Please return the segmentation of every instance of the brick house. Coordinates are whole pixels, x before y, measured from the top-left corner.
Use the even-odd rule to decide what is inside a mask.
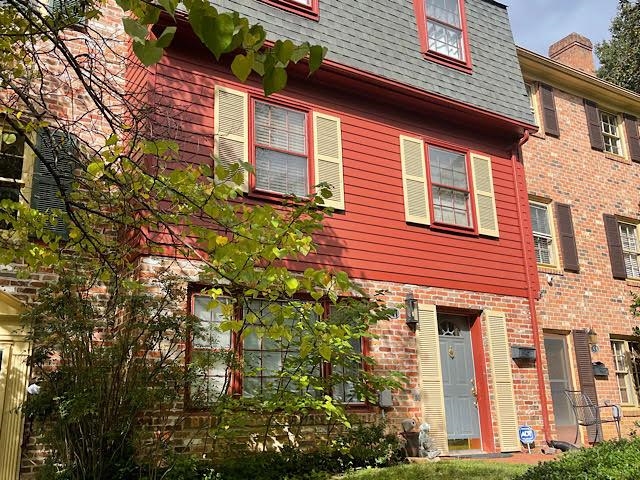
[[[384,289],[389,306],[402,307],[412,298],[417,301],[415,332],[401,307],[398,317],[375,327],[379,338],[366,346],[382,370],[401,370],[410,380],[406,389],[392,393],[392,406],[383,408],[392,429],[406,418],[429,422],[436,445],[444,451],[520,451],[517,427],[526,423],[538,431],[549,431],[542,362],[526,356],[532,351],[543,352],[535,310],[539,287],[530,224],[525,172],[518,150],[528,131],[535,129],[504,5],[492,0],[472,0],[396,2],[319,0],[212,1],[218,8],[230,8],[265,27],[271,37],[318,43],[330,49],[326,62],[312,78],[293,68],[285,91],[265,98],[257,81],[237,82],[226,64],[217,64],[206,50],[197,46],[185,23],[161,63],[148,69],[132,68],[126,76],[129,90],[151,87],[145,99],[171,120],[183,152],[195,161],[210,162],[212,151],[224,162],[250,161],[256,174],[247,175],[244,187],[247,201],[278,202],[284,193],[307,194],[317,182],[330,182],[334,194],[330,204],[336,210],[317,239],[319,252],[298,268],[316,265],[344,270],[370,293]],[[147,256],[140,259],[140,274],[151,278],[167,267],[183,275],[190,296],[185,308],[207,321],[216,315],[205,310],[194,286],[200,283],[196,261],[173,257]],[[5,272],[0,287],[13,295],[0,297],[1,312],[20,306],[15,299],[28,300],[34,289]],[[342,397],[369,418],[382,417],[383,407],[358,403],[344,390]],[[8,397],[24,386],[6,387],[0,376],[0,398]],[[234,393],[243,394],[249,382],[236,378]],[[263,362],[267,358],[259,345],[252,350]]]
[[[636,118],[640,113],[640,96],[595,77],[592,44],[588,39],[574,33],[551,45],[548,58],[520,48],[518,54],[539,129],[523,147],[539,281],[541,286],[537,309],[544,342],[548,410],[554,412],[555,438],[574,442],[575,423],[564,393],[565,389],[582,390],[601,405],[607,402],[623,404],[623,433],[628,433],[640,413],[638,391],[640,386],[637,367],[638,343],[631,330],[639,322],[630,314],[631,292],[638,292],[638,220],[640,216],[637,193],[640,183],[640,148]],[[608,375],[595,375],[591,365],[600,361],[608,370]],[[606,424],[604,433],[607,439],[615,435],[614,424]],[[583,439],[593,441],[596,432],[593,428]]]

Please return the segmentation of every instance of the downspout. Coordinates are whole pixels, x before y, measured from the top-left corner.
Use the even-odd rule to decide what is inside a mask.
[[[529,260],[526,254],[527,248],[524,232],[522,228],[523,222],[523,217],[521,198],[521,192],[519,187],[518,174],[515,163],[519,161],[522,146],[528,141],[530,135],[528,130],[525,130],[523,137],[518,141],[518,150],[511,156],[513,173],[515,181],[518,208],[517,209],[518,221],[521,226],[521,240],[522,250],[525,255],[525,273],[527,281],[528,300],[531,318],[534,345],[538,354],[536,365],[537,378],[539,386],[544,435],[546,443],[551,440],[551,434],[547,401],[546,387],[541,359],[540,360],[541,345],[538,321],[536,311],[536,298],[531,279],[531,268]]]

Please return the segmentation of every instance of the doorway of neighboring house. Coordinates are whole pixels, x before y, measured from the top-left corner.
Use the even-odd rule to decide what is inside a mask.
[[[576,421],[571,407],[565,394],[565,390],[572,390],[571,370],[569,364],[567,337],[566,335],[544,333],[544,344],[547,361],[547,367],[556,426],[556,436],[558,440],[573,442],[575,438],[575,429]]]
[[[438,327],[447,432],[448,444],[449,451],[464,450],[478,450],[482,449],[480,430],[477,396],[477,390],[473,359],[470,323],[470,319],[467,315],[445,314],[438,314]]]

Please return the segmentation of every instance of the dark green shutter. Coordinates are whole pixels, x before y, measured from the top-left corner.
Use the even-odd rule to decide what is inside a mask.
[[[579,273],[579,263],[571,209],[569,205],[557,203],[556,206],[556,211],[560,242],[562,253],[564,270]]]
[[[615,216],[604,213],[603,218],[612,271],[613,278],[620,279],[626,279],[627,277],[624,259],[624,254],[619,229],[618,222]]]
[[[557,117],[554,98],[553,88],[545,84],[539,84],[539,87],[541,95],[544,127],[545,134],[558,137],[560,132]]]
[[[68,193],[73,179],[73,173],[76,163],[76,142],[75,137],[63,131],[42,131],[38,134],[36,159],[33,177],[31,207],[39,211],[49,213],[53,210],[65,211],[65,204],[61,192]],[[58,219],[55,225],[49,225],[50,230],[66,238],[67,232],[62,219]]]
[[[602,129],[599,111],[596,103],[586,99],[583,99],[586,117],[591,148],[596,150],[603,151],[604,149],[604,142],[602,134]]]
[[[637,119],[635,116],[624,114],[624,123],[625,131],[629,148],[629,154],[632,161],[636,162],[640,162],[640,140],[638,132],[638,128]]]
[[[577,371],[581,391],[592,401],[594,405],[598,405],[598,400],[594,374],[593,371],[590,347],[588,340],[588,335],[586,331],[582,330],[573,330],[573,337]],[[587,426],[588,442],[594,442],[596,438],[603,439],[602,434],[601,425],[592,425]]]

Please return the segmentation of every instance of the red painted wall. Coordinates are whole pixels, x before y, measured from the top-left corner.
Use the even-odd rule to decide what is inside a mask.
[[[520,238],[514,173],[522,167],[512,165],[511,152],[517,147],[513,132],[487,136],[488,125],[453,123],[427,104],[387,102],[379,92],[366,88],[348,92],[311,80],[291,78],[285,92],[273,96],[274,100],[286,98],[316,110],[340,117],[342,124],[344,182],[346,209],[326,221],[326,228],[317,238],[320,253],[306,259],[300,266],[318,265],[335,267],[346,271],[353,278],[404,283],[526,297],[525,255]],[[491,156],[500,234],[500,239],[438,231],[429,227],[406,224],[404,212],[399,140],[400,133],[445,142]],[[184,160],[209,162],[213,139],[213,102],[215,84],[220,83],[230,87],[260,91],[258,83],[240,84],[205,54],[192,48],[173,47],[155,69],[155,92],[152,98],[158,111],[159,134],[167,126],[166,133],[180,142]]]

